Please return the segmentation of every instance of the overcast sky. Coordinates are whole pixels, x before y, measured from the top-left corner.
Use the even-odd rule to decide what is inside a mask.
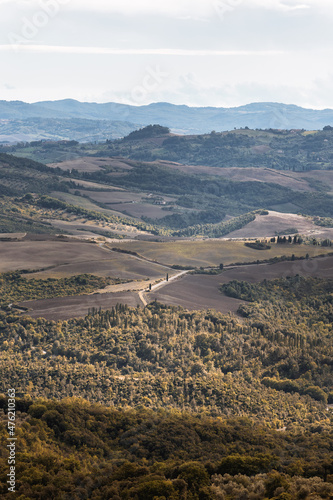
[[[84,101],[129,103],[137,105],[163,101],[194,106],[219,106],[228,107],[262,101],[284,102],[312,108],[333,108],[333,0],[16,0],[0,0],[0,99],[32,102],[68,98]]]

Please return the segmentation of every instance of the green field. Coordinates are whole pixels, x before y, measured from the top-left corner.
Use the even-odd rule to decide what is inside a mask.
[[[202,241],[183,241],[161,242],[134,241],[117,243],[117,247],[136,252],[145,257],[158,262],[169,265],[177,265],[199,267],[217,266],[221,262],[226,265],[238,262],[252,262],[258,260],[270,259],[276,257],[287,256],[291,257],[293,253],[297,257],[306,256],[307,253],[311,257],[329,253],[333,249],[310,245],[273,244],[270,250],[256,250],[246,247],[243,242],[239,241],[215,240],[204,240]]]

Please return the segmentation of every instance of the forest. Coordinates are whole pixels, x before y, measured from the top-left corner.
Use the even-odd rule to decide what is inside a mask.
[[[19,425],[19,469],[18,489],[21,499],[38,498],[155,499],[258,499],[331,498],[333,494],[332,426],[333,414],[327,404],[333,404],[332,379],[333,354],[332,347],[333,287],[331,280],[296,277],[255,283],[233,282],[222,287],[223,292],[242,298],[238,316],[224,315],[213,310],[191,312],[176,306],[167,306],[154,302],[143,309],[119,305],[107,311],[92,309],[87,317],[58,322],[32,318],[12,312],[1,314],[0,404],[5,412],[7,387],[16,387]],[[4,447],[2,447],[1,477],[3,481],[6,468]],[[1,439],[5,441],[7,430],[2,422]]]
[[[19,418],[17,466],[17,496],[20,500],[37,499],[68,499],[120,500],[125,499],[148,500],[201,500],[248,499],[261,500],[271,498],[283,500],[304,499],[330,499],[333,493],[332,475],[333,469],[329,454],[332,443],[332,436],[328,429],[314,428],[289,432],[278,432],[263,423],[255,424],[249,419],[236,417],[217,419],[206,415],[170,410],[153,411],[145,408],[118,410],[91,403],[83,399],[69,398],[59,402],[40,399],[34,401],[26,398],[16,400]],[[7,465],[4,454],[0,458],[1,496],[7,499],[5,480]],[[7,431],[1,422],[0,429],[1,444],[5,443]],[[1,397],[0,406],[3,413],[7,401]]]
[[[118,278],[104,278],[88,274],[84,274],[56,279],[54,278],[40,279],[33,278],[27,279],[26,275],[32,272],[27,270],[22,272],[16,271],[14,272],[0,273],[0,308],[8,310],[9,303],[22,301],[26,300],[43,299],[64,296],[77,295],[91,293],[97,289],[104,289],[107,285],[127,282]]]
[[[333,151],[333,133],[332,128],[325,127],[320,131],[306,132],[302,130],[278,130],[274,129],[260,130],[240,129],[227,132],[219,132],[213,131],[209,134],[185,136],[162,134],[163,140],[162,145],[147,141],[130,144],[126,138],[109,142],[104,153],[122,155],[136,160],[151,161],[160,159],[188,164],[229,167],[248,167],[253,165],[281,170],[304,171],[329,168]]]

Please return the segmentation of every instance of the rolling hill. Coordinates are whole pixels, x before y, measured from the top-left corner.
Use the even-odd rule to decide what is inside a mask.
[[[243,127],[266,129],[270,128],[279,129],[296,129],[317,130],[333,123],[333,110],[328,109],[322,110],[305,109],[298,106],[278,103],[254,103],[232,108],[200,107],[192,107],[167,103],[154,103],[143,106],[137,106],[115,103],[93,103],[81,102],[71,99],[30,103],[19,101],[0,101],[0,116],[1,126],[0,141],[14,142],[18,140],[34,140],[42,138],[37,129],[31,139],[18,139],[17,135],[23,134],[32,119],[36,120],[37,125],[43,123],[44,127],[48,132],[48,138],[59,138],[59,129],[52,120],[61,120],[64,128],[68,127],[68,120],[92,120],[89,134],[84,130],[81,134],[77,134],[76,139],[82,142],[90,140],[89,135],[94,135],[97,140],[105,140],[104,132],[97,133],[94,121],[121,122],[127,123],[127,127],[118,125],[123,135],[135,129],[137,125],[143,126],[155,123],[170,127],[174,132],[199,134],[211,132],[212,130],[223,131]],[[112,130],[112,124],[105,123],[105,129],[111,128],[108,132],[110,137],[114,137]],[[43,122],[37,120],[43,118]]]

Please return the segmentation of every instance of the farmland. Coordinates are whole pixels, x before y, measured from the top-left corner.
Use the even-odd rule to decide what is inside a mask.
[[[297,200],[297,193],[313,196],[322,196],[320,176],[325,174],[328,185],[330,177],[328,172],[322,171],[314,178],[310,172],[284,172],[271,169],[186,165],[170,161],[143,162],[123,157],[87,156],[53,164],[52,168],[23,159],[3,155],[2,169],[9,187],[18,195],[1,199],[4,221],[3,232],[23,232],[18,241],[0,241],[0,271],[29,270],[26,279],[56,279],[80,275],[86,273],[101,277],[129,280],[126,284],[113,284],[102,290],[95,290],[95,295],[72,297],[67,305],[65,298],[58,297],[32,303],[28,307],[31,314],[61,319],[86,314],[91,307],[107,307],[119,302],[143,306],[155,297],[170,304],[181,304],[187,307],[213,307],[224,312],[237,310],[238,304],[234,299],[222,296],[218,289],[219,277],[228,276],[230,264],[269,261],[273,259],[294,259],[293,266],[300,263],[299,258],[308,259],[330,252],[331,247],[312,243],[313,238],[322,239],[332,238],[333,228],[315,226],[313,217],[263,210],[252,211],[239,221],[233,214],[242,213],[248,205],[262,206],[262,200],[288,205]],[[266,238],[285,233],[301,235],[306,244],[270,243],[271,248],[257,249],[246,246],[244,238]],[[192,275],[180,276],[176,281],[162,282],[168,274],[171,279],[184,267],[201,269],[215,267],[224,266],[223,274],[218,276]],[[272,266],[251,266],[251,276],[259,276]],[[32,237],[34,231],[55,233],[49,237]],[[211,236],[223,233],[225,226],[229,239],[219,239]],[[161,146],[161,140],[154,139],[149,143],[151,147]],[[320,198],[326,212],[330,210],[325,198]],[[24,195],[26,189],[31,189],[33,194]],[[151,284],[152,293],[144,293]],[[185,238],[188,227],[191,238]],[[65,233],[61,238],[55,235],[60,232]],[[240,267],[238,273],[250,268]],[[207,233],[211,238],[202,238]]]
[[[312,238],[327,239],[325,238],[333,239],[333,229],[320,227],[314,224],[312,217],[306,217],[291,213],[282,213],[273,211],[269,211],[269,215],[256,215],[256,219],[237,231],[234,231],[228,234],[228,238],[248,238],[259,237],[257,238],[273,237],[278,234],[284,234],[288,235],[293,233],[291,229],[305,237]]]
[[[312,257],[322,254],[328,254],[332,249],[309,245],[272,244],[270,249],[258,251],[245,246],[244,241],[222,240],[189,240],[187,241],[168,241],[164,242],[142,241],[135,241],[121,242],[117,243],[117,247],[136,252],[141,255],[154,261],[169,265],[175,265],[199,267],[204,267],[217,266],[221,263],[227,265],[238,262],[253,262],[258,260],[270,259],[284,255],[291,257],[293,253],[297,257],[305,257],[307,253]]]
[[[127,304],[128,306],[135,307],[142,304],[137,292],[127,292],[123,292],[109,293],[79,296],[30,301],[23,301],[18,305],[28,308],[30,317],[37,318],[42,317],[46,319],[58,321],[59,320],[67,320],[73,318],[86,316],[92,308],[107,310],[118,304]]]
[[[115,243],[102,243],[86,242],[73,239],[41,236],[37,238],[24,237],[17,241],[0,241],[0,272],[19,270],[26,272],[25,279],[58,279],[88,273],[95,276],[130,280],[122,284],[111,284],[103,290],[96,290],[94,295],[82,295],[78,297],[64,298],[59,297],[21,303],[33,317],[43,316],[50,319],[66,319],[85,314],[93,307],[107,308],[118,303],[127,303],[131,305],[144,305],[155,299],[168,304],[178,304],[191,309],[214,308],[222,312],[237,311],[240,301],[227,297],[223,297],[219,291],[219,284],[234,279],[254,281],[290,274],[303,274],[313,276],[330,276],[332,258],[311,258],[329,253],[330,248],[308,245],[274,244],[271,249],[258,251],[245,246],[243,241],[216,240],[172,242],[132,241],[124,243],[118,240],[115,247],[118,251],[113,250]],[[185,273],[171,267],[173,265],[201,268],[217,265],[222,262],[225,266],[223,272],[217,276],[205,275],[180,275]],[[241,265],[234,268],[228,268],[233,261],[250,262],[268,259],[283,255],[291,255],[292,251],[296,259],[302,256],[303,260],[285,261],[272,265],[267,264]],[[152,292],[146,293],[149,285],[152,285]],[[170,277],[170,282],[165,281],[166,275]],[[160,287],[155,286],[164,279]],[[310,259],[305,259],[306,253]]]
[[[51,192],[51,196],[55,198],[59,199],[69,204],[71,204],[87,210],[94,211],[107,214],[107,215],[111,215],[122,216],[122,214],[113,210],[103,208],[89,200],[87,197],[78,196],[73,194],[67,193],[58,192],[54,191],[55,192]],[[110,192],[108,196],[112,196],[113,192]]]
[[[143,261],[134,256],[105,249],[94,243],[75,241],[50,240],[34,241],[25,240],[13,242],[0,242],[0,272],[19,270],[41,270],[30,274],[27,276],[42,278],[56,278],[76,275],[77,274],[88,273],[100,276],[111,276],[134,280],[151,278],[152,279],[159,279],[165,276],[165,268],[161,265]]]
[[[70,171],[75,170],[79,172],[94,172],[102,170],[107,166],[120,170],[127,170],[131,168],[131,165],[127,162],[120,159],[108,158],[93,158],[84,156],[79,158],[72,160],[63,161],[59,163],[49,163],[48,165],[53,168],[59,168],[63,170],[68,170]]]
[[[154,300],[171,305],[180,305],[186,309],[195,310],[200,309],[213,308],[223,313],[231,312],[236,313],[239,306],[242,301],[231,297],[223,296],[219,290],[220,284],[227,283],[232,280],[251,282],[260,282],[265,279],[270,280],[283,277],[299,275],[306,277],[316,277],[333,279],[333,256],[309,260],[290,262],[281,262],[274,264],[248,265],[223,270],[221,274],[215,276],[203,275],[188,275],[159,290],[145,294],[148,302]]]

